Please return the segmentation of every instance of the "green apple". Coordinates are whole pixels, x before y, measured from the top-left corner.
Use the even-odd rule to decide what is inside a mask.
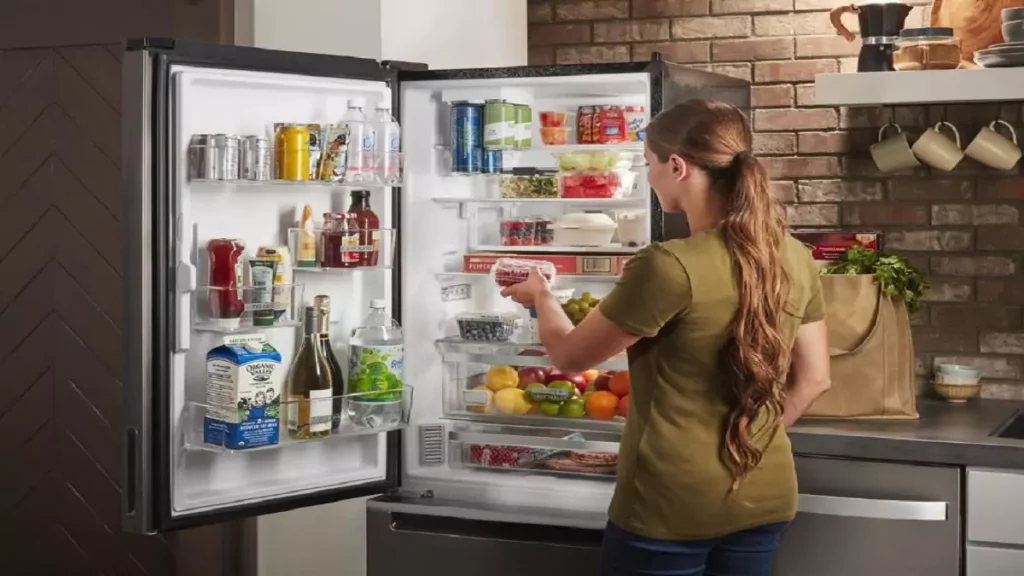
[[[541,403],[540,408],[541,412],[545,415],[554,417],[559,415],[561,407],[560,403],[552,401],[545,401]]]
[[[582,418],[586,413],[586,408],[583,400],[577,398],[573,398],[563,403],[560,409],[560,415],[569,418]]]

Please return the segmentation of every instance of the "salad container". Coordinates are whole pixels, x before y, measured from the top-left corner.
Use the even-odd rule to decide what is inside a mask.
[[[602,213],[569,213],[558,219],[554,226],[554,241],[555,245],[572,246],[598,247],[609,245],[617,229],[617,224],[611,217]]]
[[[460,336],[463,340],[474,341],[508,341],[515,331],[519,316],[513,313],[459,313],[455,318],[459,328]]]
[[[499,187],[502,198],[557,198],[559,194],[558,181],[555,174],[542,174],[526,175],[504,174],[500,177]]]
[[[491,274],[498,286],[503,287],[511,286],[525,281],[528,277],[530,269],[536,268],[550,283],[556,278],[556,267],[551,262],[512,258],[499,258],[491,269]]]

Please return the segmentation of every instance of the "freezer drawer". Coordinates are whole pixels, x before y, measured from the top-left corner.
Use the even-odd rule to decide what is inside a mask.
[[[999,548],[968,545],[966,549],[966,565],[965,576],[1019,576],[1024,565],[1024,549]]]
[[[1024,517],[1024,501],[1019,497],[1024,491],[1024,474],[1019,471],[982,470],[970,469],[967,473],[967,540],[973,542],[984,542],[1005,545],[1024,546],[1024,531],[1020,526]]]
[[[574,528],[424,515],[367,509],[367,576],[419,576],[428,572],[454,576],[524,576],[564,576],[568,574],[599,574],[601,530]]]
[[[796,459],[800,494],[798,515],[784,536],[777,555],[774,573],[778,576],[904,576],[911,574],[926,574],[930,576],[958,576],[961,568],[960,468],[921,466],[880,462],[801,457]]]

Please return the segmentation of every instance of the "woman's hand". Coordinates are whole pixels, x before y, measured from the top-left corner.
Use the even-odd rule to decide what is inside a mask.
[[[530,268],[528,277],[525,281],[505,288],[500,292],[503,297],[511,298],[515,302],[527,308],[533,308],[537,300],[546,293],[550,292],[550,287],[546,278],[535,268]]]

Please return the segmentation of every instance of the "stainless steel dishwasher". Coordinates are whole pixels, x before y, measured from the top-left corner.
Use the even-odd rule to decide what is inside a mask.
[[[783,537],[776,560],[774,575],[779,576],[957,576],[961,573],[962,551],[961,528],[961,469],[956,467],[915,465],[870,461],[807,457],[798,457],[796,461],[800,495],[798,515]]]

